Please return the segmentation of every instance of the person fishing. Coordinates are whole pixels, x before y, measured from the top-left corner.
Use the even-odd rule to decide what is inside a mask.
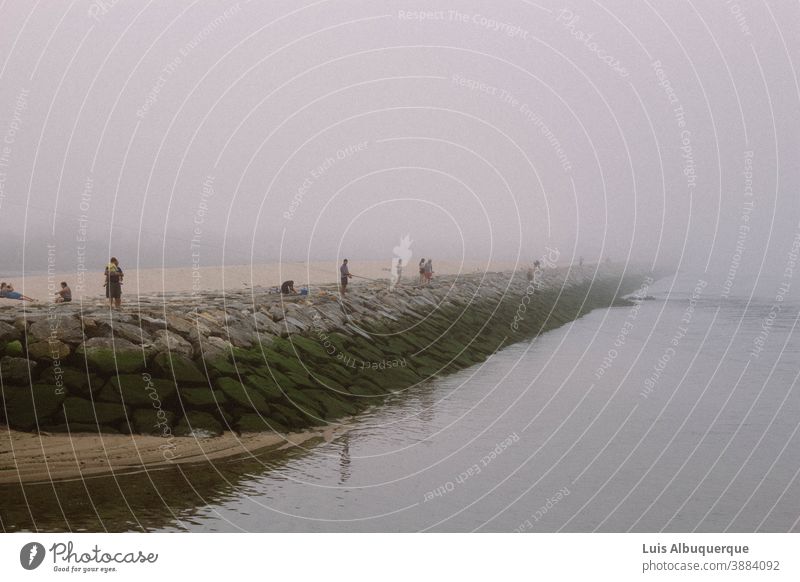
[[[117,258],[112,257],[105,269],[105,292],[106,296],[109,300],[109,304],[110,308],[121,309],[121,289],[124,273],[120,266]]]
[[[341,294],[345,295],[349,279],[353,277],[349,270],[348,259],[344,259],[342,264],[340,267],[340,282]]]

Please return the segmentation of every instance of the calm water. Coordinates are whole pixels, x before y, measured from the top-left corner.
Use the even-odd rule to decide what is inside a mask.
[[[244,471],[233,462],[219,471],[188,471],[156,481],[157,496],[147,492],[153,485],[123,480],[106,487],[127,502],[93,493],[92,503],[84,503],[86,516],[70,516],[69,529],[147,529],[218,531],[657,531],[797,531],[800,512],[799,392],[796,386],[800,345],[794,324],[800,306],[786,303],[776,318],[769,318],[770,302],[698,299],[692,310],[687,294],[642,303],[640,308],[602,309],[533,341],[508,347],[483,364],[417,388],[357,419],[344,436],[308,448],[248,461]],[[37,528],[63,528],[63,521],[39,519]],[[752,352],[760,336],[764,348],[756,358]]]

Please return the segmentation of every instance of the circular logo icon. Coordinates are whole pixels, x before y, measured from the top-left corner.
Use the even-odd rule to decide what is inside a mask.
[[[30,542],[23,546],[20,552],[20,562],[23,568],[27,570],[33,570],[40,566],[45,557],[45,549],[43,545],[37,542]]]

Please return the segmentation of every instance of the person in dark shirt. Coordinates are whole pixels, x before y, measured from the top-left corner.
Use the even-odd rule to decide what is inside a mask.
[[[106,296],[109,300],[110,307],[121,308],[121,287],[124,274],[116,258],[112,257],[105,269],[105,278]]]
[[[289,280],[282,283],[281,288],[281,292],[283,295],[294,294],[296,293],[294,286],[294,280]]]
[[[342,264],[340,267],[340,277],[341,289],[341,293],[343,296],[346,292],[348,281],[353,275],[349,271],[348,263],[348,259],[344,259]]]

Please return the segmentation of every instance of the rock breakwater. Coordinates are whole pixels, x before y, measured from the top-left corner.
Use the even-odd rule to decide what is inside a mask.
[[[101,303],[0,307],[0,375],[2,394],[0,420],[16,430],[50,433],[136,433],[163,436],[166,457],[172,436],[214,436],[230,430],[239,434],[272,431],[280,434],[338,421],[377,403],[388,394],[406,390],[430,378],[480,363],[500,348],[569,322],[593,309],[621,303],[619,297],[636,289],[645,275],[604,267],[596,271],[559,268],[538,272],[532,283],[521,273],[487,273],[440,277],[429,287],[402,285],[390,293],[384,281],[352,286],[343,302],[333,286],[314,288],[310,295],[284,297],[259,289],[220,293],[150,295],[129,303],[122,311],[111,311]]]

